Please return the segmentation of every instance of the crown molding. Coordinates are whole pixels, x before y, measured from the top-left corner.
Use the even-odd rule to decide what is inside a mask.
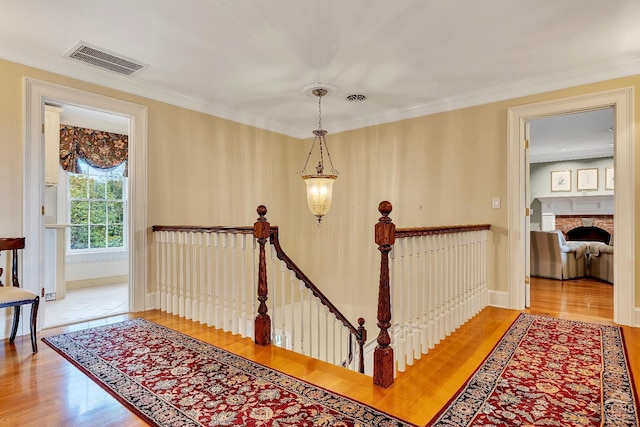
[[[547,76],[515,82],[471,92],[461,94],[429,102],[332,123],[333,133],[351,130],[479,105],[560,89],[633,75],[640,74],[640,56],[634,56],[623,60],[582,68]],[[80,64],[65,57],[52,54],[41,50],[0,43],[0,58],[102,86],[130,93],[157,101],[163,102],[247,125],[301,139],[308,138],[308,129],[299,129],[262,117],[192,97],[149,83],[137,81],[87,65]]]
[[[471,92],[463,93],[453,96],[394,110],[389,110],[379,114],[373,114],[339,122],[332,122],[333,133],[413,118],[511,99],[572,87],[640,74],[640,56],[635,56],[622,60],[531,79],[519,81]]]
[[[585,150],[577,152],[564,152],[548,153],[530,156],[530,163],[542,163],[577,160],[614,157],[614,150],[612,146],[611,148]]]

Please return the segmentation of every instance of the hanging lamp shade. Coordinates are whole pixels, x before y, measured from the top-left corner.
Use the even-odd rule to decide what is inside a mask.
[[[306,184],[307,201],[310,211],[317,218],[319,227],[323,217],[329,210],[331,206],[333,186],[338,174],[333,165],[325,137],[327,132],[322,129],[321,116],[321,98],[328,93],[326,87],[317,87],[312,90],[312,94],[318,97],[318,102],[319,118],[318,129],[313,131],[315,137],[303,168],[299,173]],[[318,147],[316,174],[310,174],[306,173],[307,166],[316,146]],[[324,174],[324,158],[325,152],[331,166],[331,174]]]
[[[301,177],[306,183],[307,200],[308,206],[312,214],[316,216],[320,222],[322,217],[329,211],[332,201],[333,184],[337,178],[337,175],[326,175],[321,174],[317,175],[305,175]]]

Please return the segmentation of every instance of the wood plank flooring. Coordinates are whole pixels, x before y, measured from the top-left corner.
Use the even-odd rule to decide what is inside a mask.
[[[448,401],[488,354],[518,315],[518,311],[488,307],[428,353],[405,372],[398,375],[393,386],[388,389],[373,387],[371,378],[352,372],[272,346],[258,348],[250,339],[244,339],[159,311],[151,311],[121,316],[41,331],[40,337],[71,330],[82,329],[134,317],[143,317],[268,366],[368,404],[419,425],[425,425]],[[145,422],[134,414],[44,343],[39,344],[39,353],[33,357],[28,337],[19,337],[13,346],[5,340],[0,346],[0,422],[1,426],[145,426]],[[527,312],[600,323],[612,323],[612,286],[601,282],[586,280],[561,282],[534,279],[532,286],[532,306]],[[634,378],[640,378],[640,329],[624,327],[624,332]]]

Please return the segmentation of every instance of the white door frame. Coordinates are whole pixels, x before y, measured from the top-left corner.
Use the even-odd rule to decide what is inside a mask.
[[[508,271],[509,308],[520,310],[525,308],[525,246],[529,239],[524,235],[525,225],[525,209],[529,206],[524,196],[525,176],[523,143],[525,132],[525,123],[533,119],[557,115],[604,108],[613,107],[615,112],[614,137],[614,165],[616,177],[614,226],[615,240],[614,275],[615,279],[614,292],[614,322],[624,325],[634,326],[635,292],[635,240],[634,217],[635,200],[633,130],[633,87],[612,90],[509,108],[508,113],[508,209],[509,226]]]
[[[44,217],[41,210],[44,205],[44,138],[42,126],[44,122],[44,102],[57,102],[105,111],[124,116],[129,118],[129,180],[128,239],[129,261],[129,311],[145,311],[147,234],[146,225],[146,160],[147,132],[147,107],[129,102],[30,78],[24,78],[24,140],[25,144],[23,225],[26,242],[23,266],[23,285],[40,295],[44,285]],[[42,326],[42,316],[40,316],[38,328]]]

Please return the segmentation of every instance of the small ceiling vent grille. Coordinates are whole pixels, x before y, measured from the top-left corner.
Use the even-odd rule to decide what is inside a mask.
[[[347,96],[346,95],[346,100],[350,102],[362,102],[366,100],[367,99],[365,95],[361,94],[351,94]]]
[[[80,42],[64,55],[65,56],[103,69],[123,75],[129,76],[145,67],[145,65],[138,63],[133,60],[97,47],[89,45],[83,42]]]

